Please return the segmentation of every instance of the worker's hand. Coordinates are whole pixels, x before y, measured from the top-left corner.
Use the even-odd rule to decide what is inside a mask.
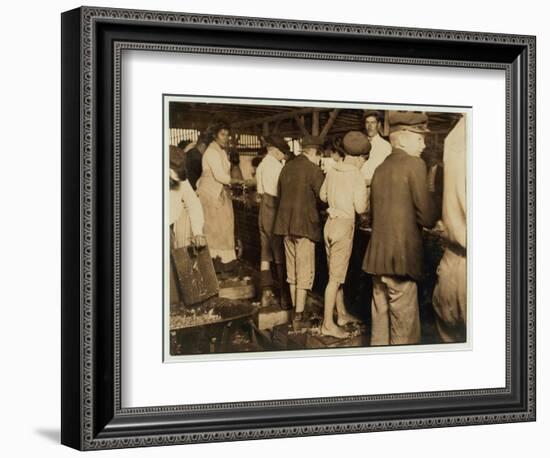
[[[433,229],[434,231],[444,233],[442,232],[446,232],[446,227],[443,221],[442,220],[438,220],[435,225]]]
[[[256,184],[256,179],[252,178],[248,179],[247,178],[244,182],[244,185],[248,188],[255,188],[257,183]]]
[[[170,189],[174,189],[178,187],[180,182],[179,177],[176,172],[172,169],[170,169],[169,174],[169,183]]]
[[[368,211],[363,213],[359,214],[359,226],[361,230],[365,230],[365,229],[369,228],[370,224],[370,219]]]
[[[448,234],[446,225],[444,224],[443,220],[438,220],[433,229],[439,236],[445,239],[449,238],[448,237]]]
[[[206,237],[203,235],[195,235],[192,239],[191,241],[192,245],[196,248],[201,248],[205,246],[206,246]]]
[[[424,228],[423,230],[427,233],[432,235],[433,236],[440,237],[444,239],[448,238],[447,228],[442,220],[438,220],[434,226],[433,228]]]

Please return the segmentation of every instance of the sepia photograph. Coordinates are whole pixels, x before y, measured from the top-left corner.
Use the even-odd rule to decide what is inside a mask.
[[[466,349],[470,343],[471,314],[468,287],[468,167],[471,150],[470,107],[394,105],[387,104],[163,95],[164,270],[164,361],[182,361],[198,356],[243,357],[314,355],[337,351],[429,351]]]

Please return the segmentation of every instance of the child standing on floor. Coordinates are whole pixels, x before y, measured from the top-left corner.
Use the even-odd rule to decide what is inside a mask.
[[[324,227],[324,239],[326,250],[329,274],[329,278],[325,292],[324,317],[321,329],[321,334],[344,339],[347,335],[342,326],[356,319],[347,312],[344,302],[343,288],[352,250],[355,225],[355,214],[364,214],[367,210],[367,194],[365,181],[360,171],[370,150],[371,145],[366,135],[358,131],[351,131],[344,136],[343,145],[345,155],[343,161],[336,162],[328,172],[320,191],[321,200],[328,203],[328,217]],[[333,316],[335,305],[338,317],[336,324]]]

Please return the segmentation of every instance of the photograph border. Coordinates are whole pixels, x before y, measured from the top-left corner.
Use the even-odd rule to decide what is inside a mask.
[[[62,14],[62,376],[61,396],[62,418],[61,443],[82,450],[407,429],[527,421],[535,421],[535,90],[535,37],[531,36],[238,17],[83,7]],[[361,396],[123,409],[120,404],[120,148],[120,106],[114,103],[122,81],[114,77],[123,49],[336,60],[401,64],[500,69],[506,71],[506,158],[507,162],[506,217],[507,346],[506,388]]]
[[[162,348],[163,362],[170,363],[229,361],[228,360],[289,358],[323,356],[340,356],[353,355],[358,356],[380,354],[464,351],[473,350],[473,338],[472,331],[473,321],[471,288],[468,288],[466,307],[467,325],[466,341],[374,346],[357,346],[311,349],[273,350],[258,352],[239,352],[196,354],[188,354],[173,356],[169,354],[169,277],[167,273],[170,265],[169,254],[169,233],[166,226],[167,222],[166,210],[169,204],[167,180],[168,174],[168,152],[169,104],[173,102],[190,103],[183,99],[193,99],[193,103],[211,103],[234,105],[261,105],[261,101],[278,103],[272,105],[264,102],[264,106],[291,106],[307,108],[315,106],[359,110],[423,110],[427,112],[436,111],[467,115],[467,149],[466,156],[468,175],[472,164],[473,107],[464,105],[444,105],[355,101],[290,99],[262,97],[263,98],[235,96],[162,93],[162,122],[163,215],[163,343]],[[473,183],[469,175],[466,183],[467,207],[467,245],[471,246],[473,216],[470,202]],[[472,258],[467,257],[467,284],[471,284]],[[120,78],[118,66],[115,70],[115,79]],[[117,98],[114,105],[121,106],[121,100]],[[116,144],[122,140],[115,138]],[[122,156],[122,148],[120,144],[120,153]]]

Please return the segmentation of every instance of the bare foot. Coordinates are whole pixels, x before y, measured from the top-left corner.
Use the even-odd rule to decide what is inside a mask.
[[[325,327],[324,323],[321,327],[321,334],[327,336],[331,336],[340,339],[349,337],[348,333],[338,326],[334,325],[330,327]]]
[[[350,323],[357,323],[362,321],[359,318],[352,315],[348,313],[346,313],[342,315],[338,315],[337,322],[338,326],[344,326]]]

